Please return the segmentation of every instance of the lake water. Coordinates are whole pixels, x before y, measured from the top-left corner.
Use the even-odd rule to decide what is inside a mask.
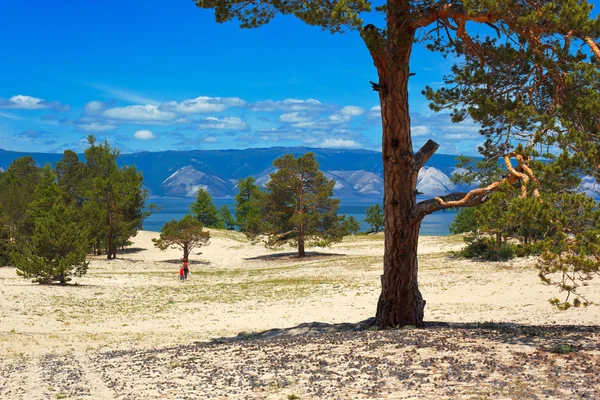
[[[161,210],[154,213],[145,220],[143,225],[143,229],[151,231],[160,231],[164,223],[173,220],[180,220],[184,215],[189,213],[189,206],[196,198],[164,197],[158,197],[149,199],[149,202],[160,206]],[[456,214],[456,210],[452,209],[435,213],[425,217],[422,223],[420,233],[422,235],[430,235],[441,236],[449,234],[449,227],[453,220]],[[367,232],[369,225],[364,222],[366,208],[376,203],[378,200],[370,199],[342,199],[339,206],[338,214],[346,214],[346,216],[352,216],[362,224],[362,230]],[[233,207],[236,201],[231,198],[216,198],[212,200],[218,209],[224,204],[229,206],[234,214]]]

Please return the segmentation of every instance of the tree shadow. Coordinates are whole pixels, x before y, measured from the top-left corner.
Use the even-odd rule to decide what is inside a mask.
[[[211,263],[210,261],[200,260],[188,260],[188,265],[210,265]],[[180,259],[171,259],[169,260],[161,260],[161,262],[172,264],[182,265],[183,261]]]
[[[591,351],[600,351],[600,341],[598,337],[600,333],[600,325],[533,325],[514,323],[493,323],[489,322],[477,323],[435,322],[426,322],[424,329],[417,329],[409,327],[380,330],[375,326],[375,317],[355,323],[331,323],[313,322],[303,323],[292,327],[255,332],[240,332],[237,336],[212,338],[211,343],[224,343],[251,340],[266,340],[276,338],[285,338],[304,337],[312,335],[322,335],[334,333],[361,336],[373,331],[378,338],[390,340],[399,344],[412,345],[421,348],[433,347],[437,348],[442,344],[449,346],[456,345],[453,341],[466,339],[471,340],[481,339],[506,345],[523,345],[554,353],[559,352],[567,346],[567,352],[574,352],[582,350]]]
[[[148,250],[149,249],[137,247],[129,247],[119,250],[117,254],[132,254],[137,253]]]
[[[346,254],[340,253],[323,253],[314,251],[310,251],[305,253],[305,257],[298,257],[296,252],[290,252],[270,254],[252,257],[244,258],[244,260],[251,261],[278,261],[283,259],[306,260],[310,260],[322,258],[331,258],[343,256],[346,256]]]

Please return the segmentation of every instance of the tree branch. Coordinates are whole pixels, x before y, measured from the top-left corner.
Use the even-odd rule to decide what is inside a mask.
[[[596,56],[599,61],[600,61],[600,49],[598,45],[589,37],[585,36],[584,41],[587,43],[591,50]]]
[[[378,70],[385,69],[386,64],[385,49],[385,38],[382,37],[378,28],[371,24],[367,24],[362,30],[360,34],[368,49],[373,59],[375,65]]]
[[[422,168],[432,155],[436,152],[440,145],[430,139],[421,148],[415,155],[415,162],[416,170],[418,171]]]
[[[488,200],[490,194],[498,189],[502,184],[506,183],[512,185],[520,181],[522,182],[522,197],[526,197],[526,193],[527,185],[531,179],[535,181],[537,185],[533,192],[533,197],[539,197],[539,182],[527,164],[527,159],[519,154],[511,153],[504,156],[506,165],[509,172],[508,176],[483,188],[474,189],[468,192],[457,192],[427,200],[420,202],[414,206],[411,212],[411,218],[418,221],[422,220],[425,216],[437,211],[452,208],[477,206]],[[513,157],[517,159],[520,167],[514,168],[510,162]]]

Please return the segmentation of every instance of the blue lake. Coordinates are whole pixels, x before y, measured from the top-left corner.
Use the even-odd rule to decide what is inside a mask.
[[[144,221],[143,229],[153,231],[160,231],[164,223],[171,220],[180,220],[184,215],[189,213],[189,205],[196,200],[192,198],[168,197],[157,197],[149,199],[148,203],[153,203],[161,207],[160,211],[155,212]],[[441,236],[449,234],[449,227],[453,220],[456,214],[456,210],[452,209],[435,213],[425,217],[422,223],[420,233],[422,235],[430,235]],[[374,199],[346,199],[342,198],[338,212],[347,216],[352,216],[358,221],[362,223],[362,230],[367,232],[369,225],[364,223],[365,213],[365,209],[378,201]],[[231,198],[214,198],[214,203],[217,208],[227,205],[232,209],[232,215],[234,212],[233,207],[236,201]]]

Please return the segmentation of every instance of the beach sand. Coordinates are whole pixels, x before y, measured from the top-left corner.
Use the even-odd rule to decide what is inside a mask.
[[[157,233],[140,231],[129,248],[114,261],[92,256],[88,274],[65,286],[40,286],[17,276],[13,268],[0,268],[0,399],[204,399],[435,398],[600,398],[600,306],[557,311],[550,306],[548,298],[563,295],[539,282],[533,258],[490,263],[460,259],[449,253],[465,245],[460,237],[421,237],[419,249],[420,289],[427,302],[425,313],[428,328],[376,331],[359,324],[374,316],[382,271],[383,235],[352,236],[330,248],[310,250],[307,258],[297,259],[291,247],[274,251],[248,242],[242,234],[231,231],[212,231],[211,243],[190,256],[191,279],[183,283],[178,280],[181,250],[160,251],[151,244]],[[600,303],[600,281],[592,281],[584,290],[589,299]]]

